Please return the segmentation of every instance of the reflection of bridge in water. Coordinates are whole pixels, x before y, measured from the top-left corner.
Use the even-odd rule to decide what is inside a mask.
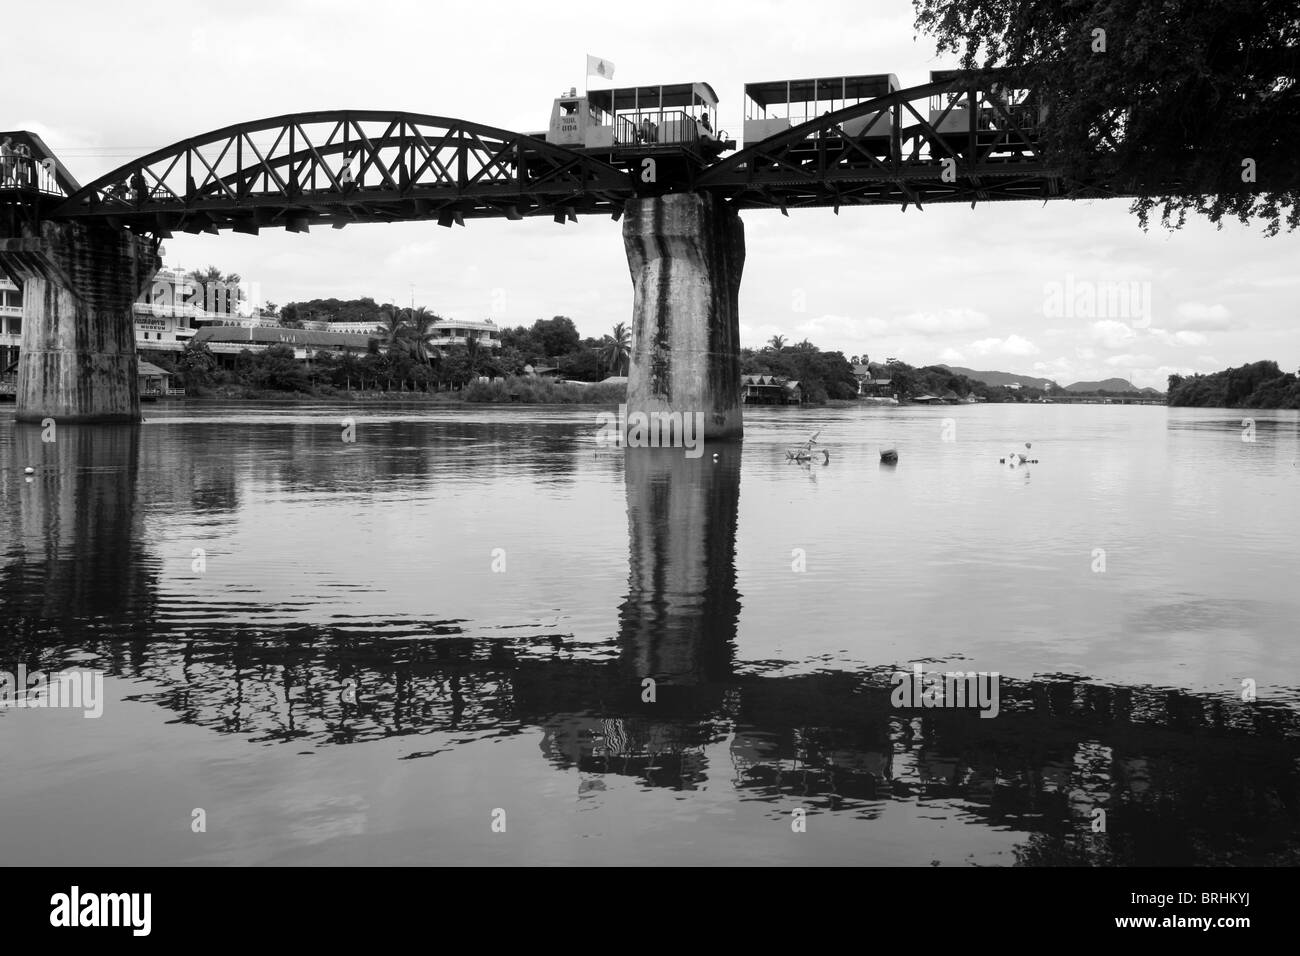
[[[1300,848],[1300,722],[1294,712],[1152,687],[1103,686],[1068,678],[1002,682],[1000,717],[982,720],[975,711],[897,710],[890,704],[889,667],[795,675],[735,660],[740,604],[733,559],[740,488],[738,457],[688,459],[671,450],[629,450],[624,459],[630,542],[628,595],[619,612],[619,635],[606,646],[577,645],[550,637],[492,640],[466,637],[455,622],[430,625],[426,637],[399,640],[316,626],[196,629],[178,636],[156,620],[153,575],[141,541],[142,470],[136,429],[60,429],[57,467],[39,475],[40,493],[21,496],[18,528],[0,576],[7,599],[0,611],[5,667],[52,668],[90,652],[108,673],[143,683],[131,699],[152,702],[189,724],[263,743],[334,746],[408,735],[417,746],[405,759],[419,759],[461,741],[538,732],[542,759],[575,777],[575,789],[592,775],[628,775],[648,786],[688,790],[727,780],[742,797],[797,800],[814,810],[874,819],[890,801],[943,801],[985,824],[1025,834],[1019,855],[1023,862],[1158,863],[1277,863],[1294,860]],[[5,495],[25,495],[21,477],[6,471]],[[1107,833],[1092,834],[1090,812],[1107,810]],[[655,702],[641,699],[645,676],[657,681]],[[348,678],[360,685],[355,704],[340,695]],[[36,430],[18,429],[15,442],[40,441]],[[107,582],[119,601],[106,605],[99,589]],[[30,461],[44,450],[17,448]]]

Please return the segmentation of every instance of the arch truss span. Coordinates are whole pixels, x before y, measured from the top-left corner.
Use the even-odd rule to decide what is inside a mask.
[[[1102,182],[1077,183],[1046,161],[1041,139],[1049,112],[1049,105],[1008,71],[952,71],[950,75],[919,86],[899,90],[809,119],[748,146],[701,173],[695,185],[719,194],[736,208],[788,209],[889,204],[922,208],[927,203],[975,202],[1116,195]]]
[[[352,223],[433,220],[447,226],[472,218],[493,217],[516,219],[547,214],[562,222],[582,213],[619,213],[633,189],[631,177],[608,164],[527,135],[445,117],[386,111],[328,111],[281,116],[232,126],[176,143],[118,168],[75,192],[52,212],[53,218],[106,224],[168,238],[173,232],[214,233],[224,230],[255,234],[262,228],[281,227],[302,233],[312,225],[346,226]]]

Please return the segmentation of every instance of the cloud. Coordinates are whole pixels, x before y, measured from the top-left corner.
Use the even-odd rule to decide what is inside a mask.
[[[1207,336],[1200,332],[1184,330],[1173,332],[1162,329],[1150,329],[1150,335],[1155,339],[1163,344],[1175,346],[1200,346],[1205,344],[1208,340]]]
[[[990,325],[988,316],[982,312],[970,309],[947,309],[937,312],[921,312],[909,314],[889,322],[891,329],[926,334],[948,334],[986,329]]]
[[[864,342],[889,331],[888,322],[874,317],[859,318],[834,314],[826,314],[797,323],[792,327],[787,325],[772,334],[783,331],[792,342],[807,337],[816,344],[838,341]],[[830,347],[823,344],[823,348]]]
[[[1225,330],[1234,327],[1229,309],[1220,304],[1208,304],[1192,301],[1179,304],[1175,310],[1177,320],[1174,324],[1178,329]]]
[[[1124,348],[1137,336],[1137,332],[1130,326],[1120,321],[1107,319],[1094,322],[1089,326],[1089,333],[1092,340],[1106,349],[1112,350]]]
[[[978,356],[988,356],[992,355],[1022,357],[1040,353],[1040,349],[1029,340],[1016,334],[1012,334],[1003,339],[993,338],[982,339],[971,343],[968,347],[969,351]]]
[[[1124,354],[1110,357],[1104,360],[1106,365],[1113,368],[1122,368],[1135,369],[1153,364],[1157,361],[1153,356],[1142,354]]]

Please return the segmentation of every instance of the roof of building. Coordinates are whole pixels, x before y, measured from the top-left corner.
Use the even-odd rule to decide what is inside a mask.
[[[879,375],[885,367],[877,363],[871,363],[869,364],[856,364],[852,366],[853,375],[861,379],[870,379],[871,382],[877,384],[890,382],[890,378],[873,378],[874,375]]]
[[[144,360],[138,360],[138,375],[163,375],[165,376],[173,374],[154,364]]]
[[[628,376],[609,376],[602,380],[600,384],[628,384]]]
[[[366,349],[370,340],[376,336],[359,333],[348,333],[292,329],[280,327],[256,327],[214,326],[200,329],[193,337],[193,342],[245,343],[263,345],[284,344],[297,347],[340,348]]]

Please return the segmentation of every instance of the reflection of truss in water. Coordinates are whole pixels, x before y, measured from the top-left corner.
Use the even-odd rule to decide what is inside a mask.
[[[1300,717],[1284,708],[1235,703],[1161,688],[1116,688],[1063,678],[1003,683],[997,720],[954,709],[900,711],[890,705],[888,685],[876,674],[825,673],[768,677],[757,671],[691,687],[660,685],[658,703],[642,703],[640,680],[620,661],[540,655],[528,644],[449,637],[391,641],[326,629],[211,633],[203,640],[118,642],[92,637],[80,645],[8,626],[0,618],[0,641],[13,654],[49,670],[88,651],[103,661],[108,673],[140,683],[132,696],[175,712],[182,721],[251,740],[338,746],[413,734],[408,760],[491,737],[540,732],[542,757],[556,768],[574,772],[579,793],[597,792],[609,777],[634,777],[647,786],[693,789],[726,775],[742,798],[807,801],[807,806],[871,818],[892,801],[939,800],[944,811],[1026,834],[1026,861],[1101,863],[1158,862],[1172,857],[1197,862],[1275,862],[1299,851]],[[1108,833],[1092,834],[1089,815],[1098,805],[1108,810]],[[355,705],[339,696],[349,676],[360,685]],[[716,770],[724,746],[732,768]]]
[[[576,769],[585,774],[632,776],[641,778],[646,784],[690,790],[707,780],[708,766],[704,748],[722,738],[712,723],[674,720],[655,720],[639,716],[587,717],[555,717],[547,722],[542,745],[543,752],[556,766]]]

